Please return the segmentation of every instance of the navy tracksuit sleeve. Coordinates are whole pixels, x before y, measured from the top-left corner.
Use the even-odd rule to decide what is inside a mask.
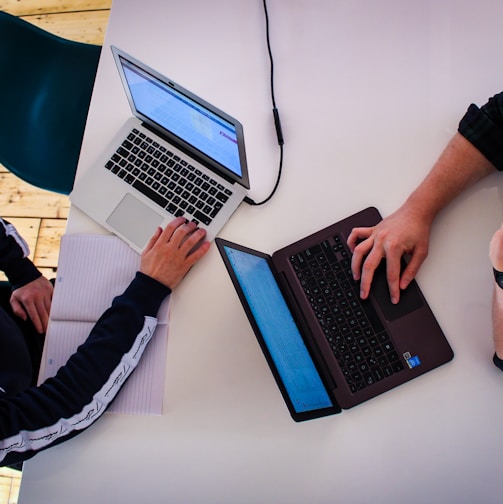
[[[117,297],[95,325],[88,338],[57,374],[38,387],[33,387],[15,395],[0,395],[0,465],[8,465],[30,458],[39,451],[71,438],[88,427],[101,416],[137,365],[145,348],[152,336],[157,323],[156,314],[163,299],[171,293],[169,289],[146,275],[139,273],[122,295]]]
[[[14,289],[22,286],[41,276],[41,274],[34,265],[28,258],[29,251],[28,246],[24,240],[18,233],[14,226],[8,222],[0,218],[0,268],[6,275]]]

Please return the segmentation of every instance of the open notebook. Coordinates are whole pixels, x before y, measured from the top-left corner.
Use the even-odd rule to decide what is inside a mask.
[[[49,326],[40,376],[42,381],[55,375],[57,371],[68,359],[85,339],[100,316],[111,304],[114,297],[122,293],[138,270],[140,258],[130,247],[117,237],[105,235],[66,235],[62,237],[60,257]],[[162,411],[166,358],[169,309],[169,299],[162,304],[158,315],[159,325],[140,363],[111,406],[109,411],[126,414],[160,415]]]

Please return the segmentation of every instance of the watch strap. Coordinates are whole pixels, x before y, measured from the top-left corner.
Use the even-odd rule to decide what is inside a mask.
[[[503,289],[503,272],[501,271],[499,271],[494,268],[493,267],[493,272],[495,280],[499,287]]]
[[[493,362],[497,368],[498,366],[498,368],[503,371],[503,360],[498,357],[496,353],[494,353],[493,360]]]

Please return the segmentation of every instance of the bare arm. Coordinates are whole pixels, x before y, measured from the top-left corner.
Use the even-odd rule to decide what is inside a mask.
[[[428,252],[430,230],[434,219],[440,210],[466,189],[494,171],[494,166],[467,140],[461,134],[456,133],[427,176],[399,209],[372,228],[355,228],[347,240],[353,253],[352,266],[354,278],[361,281],[360,294],[363,299],[368,296],[375,269],[384,257],[387,262],[387,276],[392,303],[398,303],[400,296],[400,289],[405,289],[416,275]],[[400,259],[405,254],[410,254],[410,260],[408,265],[400,276]]]

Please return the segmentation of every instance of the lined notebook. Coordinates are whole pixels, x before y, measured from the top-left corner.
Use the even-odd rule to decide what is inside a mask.
[[[104,235],[63,235],[50,320],[44,352],[41,380],[54,376],[59,369],[85,340],[95,323],[106,309],[111,305],[113,299],[125,290],[138,269],[140,261],[140,256],[116,236]],[[162,411],[166,358],[169,310],[169,297],[161,306],[158,315],[158,327],[139,364],[111,406],[108,411],[125,414],[148,415],[160,415]]]

